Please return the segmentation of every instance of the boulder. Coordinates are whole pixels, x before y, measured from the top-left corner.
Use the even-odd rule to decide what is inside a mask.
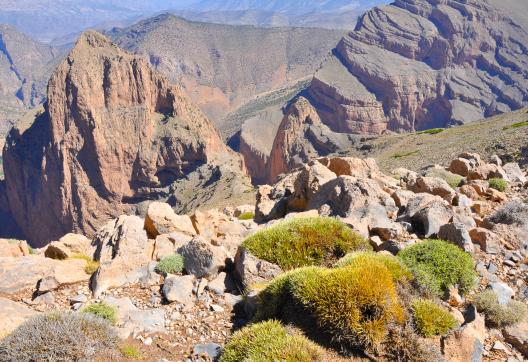
[[[513,182],[519,182],[525,184],[528,180],[528,179],[517,163],[513,162],[514,163],[509,163],[502,166],[503,169],[507,175],[509,180]]]
[[[399,189],[394,191],[391,195],[391,196],[394,200],[396,204],[399,208],[403,208],[407,207],[409,200],[415,197],[415,193],[411,191],[403,189]]]
[[[513,346],[522,353],[525,358],[528,358],[528,320],[515,325],[507,327],[502,330],[502,333],[506,341]]]
[[[218,295],[222,295],[226,292],[230,292],[236,290],[234,283],[230,275],[224,272],[220,272],[217,277],[210,281],[207,285],[207,289]]]
[[[146,272],[145,266],[149,263],[152,252],[149,247],[147,235],[144,229],[144,221],[137,216],[122,216],[117,219],[110,221],[98,231],[94,239],[94,244],[97,245],[96,258],[101,264],[93,277],[91,286],[95,297],[98,297],[103,292],[109,288],[121,286],[128,283],[137,282]]]
[[[449,167],[449,171],[464,177],[468,176],[470,171],[473,169],[474,165],[472,165],[471,161],[463,158],[457,158],[452,161]]]
[[[348,157],[340,157],[326,158],[327,157],[317,160],[333,173],[337,176],[350,176],[360,178],[375,178],[380,176],[381,174],[376,162],[373,158],[368,158],[364,159]]]
[[[437,234],[442,226],[450,222],[453,216],[453,212],[445,200],[438,196],[422,193],[420,194],[416,194],[414,198],[410,200],[406,209],[399,219],[403,221],[407,221],[411,223],[416,231],[427,237]]]
[[[184,268],[188,274],[192,274],[198,278],[207,277],[214,278],[220,271],[224,269],[228,258],[226,250],[222,247],[215,246],[205,240],[204,238],[197,236],[186,245],[180,248],[178,251],[184,258]]]
[[[493,178],[497,178],[508,179],[506,172],[501,168],[503,167],[493,164],[484,164],[479,166],[474,169],[469,171],[467,178],[469,180],[487,180]]]
[[[474,228],[470,230],[470,236],[473,242],[474,243],[479,245],[481,250],[489,254],[496,254],[500,252],[500,239],[498,235],[491,231],[481,227],[477,227],[479,228]]]
[[[96,247],[92,245],[91,240],[84,236],[79,234],[69,233],[59,239],[59,241],[54,241],[48,245],[45,251],[45,256],[49,258],[62,260],[69,258],[76,254],[79,255],[85,255],[93,258]]]
[[[490,288],[494,291],[498,298],[499,304],[503,305],[507,305],[513,298],[515,294],[514,290],[505,283],[503,282],[495,282],[490,284]]]
[[[442,338],[441,342],[443,354],[447,361],[454,362],[473,362],[482,361],[482,357],[484,352],[484,344],[486,336],[485,320],[482,316],[478,315],[474,309],[471,314],[474,314],[473,318],[460,327],[452,331],[446,336]]]
[[[468,230],[465,225],[458,223],[450,223],[441,226],[438,232],[438,236],[439,238],[450,242],[458,246],[462,249],[467,252],[474,253],[474,247]]]
[[[288,210],[298,211],[302,211],[306,210],[308,203],[324,184],[331,180],[336,178],[336,174],[319,162],[313,161],[308,164],[303,165],[300,172],[294,182],[293,194],[289,196],[287,204]]]
[[[29,248],[26,241],[22,240],[10,239],[0,239],[0,257],[18,257],[30,255]]]
[[[161,202],[151,202],[148,207],[145,219],[145,229],[151,239],[161,234],[167,234],[175,232],[186,234],[192,236],[196,234],[193,224],[189,216],[185,215],[177,215],[169,204]]]
[[[191,303],[193,300],[193,293],[194,283],[195,279],[193,275],[178,276],[170,275],[165,279],[163,287],[163,293],[168,302],[175,302],[186,305]]]
[[[38,313],[23,304],[15,302],[5,298],[0,297],[0,339],[8,335],[28,319],[38,314]]]
[[[152,260],[159,260],[165,256],[174,254],[177,250],[185,245],[191,241],[193,237],[187,234],[178,232],[171,232],[173,233],[158,235],[156,238],[154,244],[154,248],[152,256]]]
[[[408,188],[412,191],[416,193],[427,193],[439,196],[451,203],[455,196],[455,192],[448,183],[444,180],[440,178],[436,177],[418,177],[413,183],[408,184]]]
[[[271,280],[282,273],[282,269],[277,265],[260,259],[251,254],[244,247],[239,247],[234,260],[234,275],[243,288],[259,283],[266,282]]]
[[[464,185],[459,188],[459,192],[467,197],[472,200],[478,200],[479,198],[479,194],[475,189],[475,188],[470,185],[466,185],[468,184]]]

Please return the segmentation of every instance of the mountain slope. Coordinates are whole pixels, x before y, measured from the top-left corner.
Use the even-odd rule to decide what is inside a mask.
[[[343,34],[339,31],[303,28],[276,28],[270,29],[247,26],[232,26],[193,22],[168,14],[164,14],[141,22],[125,29],[115,29],[107,34],[119,45],[126,50],[146,56],[153,66],[172,80],[182,84],[193,99],[219,127],[224,116],[257,94],[278,88],[311,74],[316,70],[335,43]]]
[[[230,193],[242,194],[249,189],[241,159],[226,147],[213,126],[180,89],[152,70],[146,61],[123,51],[98,32],[90,31],[83,34],[72,51],[55,71],[49,82],[46,108],[34,111],[33,117],[27,116],[9,133],[3,153],[5,177],[5,193],[13,217],[32,245],[41,245],[73,230],[91,234],[105,221],[124,212],[133,212],[141,202],[153,199],[167,199],[180,210],[228,197]],[[200,186],[189,194],[181,194],[182,182]]]

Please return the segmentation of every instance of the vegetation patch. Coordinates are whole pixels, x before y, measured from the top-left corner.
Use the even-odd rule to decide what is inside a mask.
[[[287,220],[256,233],[245,240],[242,245],[253,254],[261,259],[277,264],[286,270],[309,265],[330,265],[340,258],[350,252],[360,250],[370,250],[370,246],[366,240],[342,222],[334,218],[326,217],[307,217]]]
[[[294,362],[309,362],[321,360],[321,350],[318,346],[301,336],[288,334],[284,327],[277,321],[272,320],[250,325],[236,332],[226,346],[220,358],[220,362],[260,361],[265,362],[283,361]]]
[[[389,271],[395,281],[404,283],[413,279],[413,276],[410,270],[404,265],[400,259],[394,256],[390,255],[372,252],[356,252],[354,253],[348,254],[337,262],[333,267],[340,268],[350,266],[358,266],[375,262],[378,262],[384,265]]]
[[[442,132],[446,130],[443,128],[432,128],[434,129],[430,129],[422,131],[416,132],[417,135],[427,134],[434,135]]]
[[[78,259],[85,260],[86,264],[84,270],[86,274],[92,275],[99,267],[99,262],[94,260],[90,257],[86,255],[82,254],[75,254],[70,257],[73,259]]]
[[[490,188],[492,188],[501,192],[503,192],[507,189],[508,185],[508,183],[506,180],[499,178],[491,178],[493,179],[489,179],[488,181]]]
[[[475,298],[474,303],[478,311],[484,313],[486,317],[486,321],[492,326],[497,327],[502,327],[519,323],[525,318],[528,313],[528,308],[523,302],[512,300],[505,305],[501,305],[495,292],[490,289],[488,289],[478,294]]]
[[[414,273],[416,283],[426,292],[440,297],[448,293],[450,287],[458,286],[460,293],[464,295],[474,288],[477,278],[474,268],[474,263],[471,255],[454,245],[442,240],[426,240],[402,250],[398,255],[406,266]]]
[[[418,331],[422,336],[427,337],[442,335],[446,334],[450,330],[458,326],[457,320],[446,310],[431,300],[417,300],[412,303],[412,314]]]
[[[454,189],[458,187],[461,183],[463,179],[463,177],[459,175],[453,173],[444,169],[440,168],[432,167],[434,168],[429,169],[426,174],[427,177],[435,177],[440,178],[444,180]]]
[[[515,129],[528,126],[528,121],[521,121],[523,122],[519,122],[503,127],[503,130]]]
[[[138,360],[141,359],[141,354],[137,347],[136,347],[132,345],[123,345],[125,346],[121,346],[120,351],[123,357],[127,358],[128,359],[134,359]]]
[[[392,158],[397,159],[399,159],[416,155],[417,155],[421,152],[419,150],[415,150],[415,151],[404,152],[400,152],[393,155]]]
[[[156,270],[161,273],[168,274],[178,274],[183,271],[184,263],[184,259],[182,255],[175,253],[176,254],[169,255],[161,258],[156,266]]]
[[[254,214],[253,212],[247,212],[240,214],[238,217],[239,220],[253,220],[255,215]]]
[[[0,352],[1,360],[7,362],[30,361],[85,361],[92,360],[98,355],[110,356],[117,353],[118,338],[109,322],[93,315],[84,313],[58,312],[53,312],[48,314],[39,315],[27,321],[8,336],[0,341]]]
[[[105,303],[94,303],[82,309],[82,312],[94,315],[106,320],[113,324],[117,323],[117,310],[113,307]]]
[[[288,320],[287,310],[289,305],[299,305],[316,320],[323,332],[331,335],[335,341],[351,346],[360,346],[368,348],[376,348],[383,340],[388,332],[389,325],[402,323],[405,319],[403,308],[400,304],[396,290],[396,284],[391,272],[382,261],[367,257],[358,262],[338,268],[330,269],[318,267],[308,267],[295,270],[277,278],[268,285],[258,296],[258,308],[257,317],[262,318],[272,318],[276,317]]]

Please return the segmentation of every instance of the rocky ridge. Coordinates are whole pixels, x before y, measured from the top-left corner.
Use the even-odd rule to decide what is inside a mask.
[[[90,235],[108,219],[137,209],[136,205],[152,198],[172,198],[172,203],[183,208],[201,194],[186,195],[176,192],[179,182],[190,182],[195,172],[200,172],[200,179],[214,189],[202,196],[202,203],[219,196],[213,191],[217,187],[230,189],[233,194],[243,194],[250,184],[245,181],[243,161],[225,146],[214,127],[182,91],[150,68],[147,62],[120,49],[99,33],[89,30],[82,35],[68,56],[57,69],[49,81],[47,103],[10,132],[4,150],[5,187],[4,196],[14,220],[34,246],[40,245],[71,231],[80,231]]]
[[[92,239],[73,234],[67,235],[47,247],[30,252],[24,241],[3,241],[0,268],[1,315],[9,313],[9,324],[1,326],[3,334],[7,334],[33,315],[51,310],[78,310],[91,303],[103,302],[116,308],[118,314],[117,329],[121,337],[138,345],[145,358],[175,360],[215,359],[234,328],[246,322],[251,314],[251,295],[243,301],[240,286],[266,282],[282,272],[278,266],[258,259],[239,246],[247,236],[276,224],[278,219],[314,216],[331,216],[339,219],[367,238],[376,252],[394,254],[429,237],[441,237],[471,254],[480,277],[476,292],[490,288],[506,301],[516,298],[526,304],[528,296],[526,269],[528,224],[523,216],[527,211],[527,173],[514,163],[502,164],[497,157],[486,163],[478,154],[462,153],[448,165],[435,167],[460,178],[459,185],[450,185],[444,179],[398,168],[389,175],[382,173],[373,159],[329,157],[317,159],[286,175],[275,186],[260,186],[256,205],[197,212],[190,216],[176,215],[169,205],[155,201],[148,206],[145,218],[123,215],[101,227]],[[526,322],[505,328],[488,328],[482,315],[474,313],[471,295],[464,299],[454,290],[442,304],[463,324],[446,335],[426,341],[437,345],[447,361],[466,361],[471,355],[474,360],[503,360],[520,361],[527,356],[526,341]],[[156,262],[178,251],[184,258],[184,272],[166,275],[156,270]],[[84,260],[74,258],[79,252],[98,261],[99,267],[89,282]],[[492,188],[490,177],[507,180],[508,186],[504,193]],[[255,220],[240,220],[241,215],[255,209]],[[507,215],[516,209],[514,220]]]

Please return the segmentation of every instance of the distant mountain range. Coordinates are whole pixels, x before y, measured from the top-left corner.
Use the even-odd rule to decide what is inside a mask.
[[[331,0],[327,1],[313,0],[289,0],[285,1],[239,0],[228,1],[210,0],[157,0],[153,1],[95,0],[41,0],[37,1],[21,0],[0,0],[0,23],[10,24],[39,41],[49,42],[57,38],[61,38],[69,34],[75,34],[87,28],[107,29],[116,26],[123,26],[161,12],[171,11],[194,20],[210,21],[222,23],[268,26],[307,26],[352,29],[357,16],[370,7],[388,2],[388,0]]]

